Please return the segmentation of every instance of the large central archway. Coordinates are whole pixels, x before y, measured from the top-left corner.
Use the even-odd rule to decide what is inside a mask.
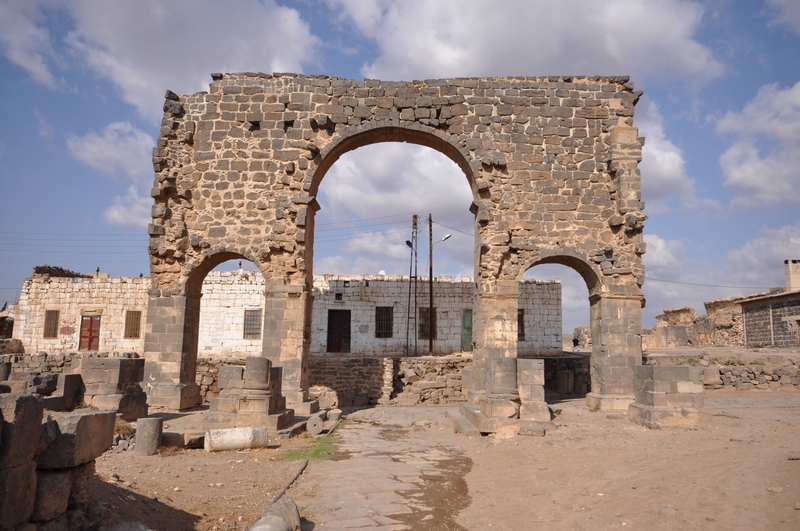
[[[624,77],[464,78],[408,82],[356,81],[322,76],[247,74],[212,74],[211,91],[183,97],[167,92],[159,144],[154,155],[153,222],[149,227],[152,282],[145,349],[152,404],[186,408],[192,401],[191,360],[184,324],[192,312],[192,280],[213,255],[244,256],[255,263],[267,279],[263,354],[283,369],[283,389],[290,405],[301,405],[307,397],[313,225],[317,190],[327,170],[344,152],[376,142],[408,142],[428,146],[450,157],[464,172],[472,191],[475,229],[474,377],[469,399],[476,402],[494,392],[488,384],[493,358],[516,358],[516,320],[519,279],[526,268],[547,261],[569,265],[582,274],[590,288],[593,304],[592,325],[602,339],[594,355],[593,387],[599,407],[618,407],[633,397],[632,366],[641,363],[640,322],[644,217],[638,169],[642,143],[633,124],[633,108],[640,95]]]

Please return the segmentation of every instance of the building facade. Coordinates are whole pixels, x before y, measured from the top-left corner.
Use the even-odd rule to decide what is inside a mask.
[[[146,321],[149,278],[109,277],[105,274],[83,275],[55,268],[41,269],[25,281],[19,302],[13,309],[15,321],[12,337],[21,340],[26,352],[62,353],[84,351],[122,351],[143,354],[145,350],[144,325]],[[316,275],[314,279],[311,342],[311,356],[395,356],[428,354],[429,282],[421,278],[415,285],[403,276]],[[264,331],[265,281],[259,271],[239,270],[231,271],[211,271],[203,281],[197,352],[203,358],[258,356],[262,353]],[[522,357],[547,355],[561,351],[561,286],[559,281],[524,280],[520,284],[519,308],[517,317],[518,351]],[[433,355],[443,355],[472,350],[472,304],[475,286],[472,279],[441,277],[434,280],[434,321]]]

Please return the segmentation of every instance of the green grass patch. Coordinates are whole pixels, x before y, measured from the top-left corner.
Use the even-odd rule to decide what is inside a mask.
[[[699,363],[701,361],[698,359],[693,357],[689,357],[679,361],[677,365],[694,365]]]
[[[299,461],[307,459],[314,460],[326,460],[333,459],[338,456],[338,450],[336,442],[329,436],[318,437],[315,445],[308,448],[293,450],[288,450],[275,457],[283,461]]]

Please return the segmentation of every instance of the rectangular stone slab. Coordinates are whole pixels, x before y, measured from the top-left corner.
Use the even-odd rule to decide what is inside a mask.
[[[37,468],[42,469],[53,469],[77,466],[95,459],[112,446],[116,413],[112,411],[80,410],[69,414],[59,415],[56,419],[59,429],[55,440],[40,454],[36,458]]]

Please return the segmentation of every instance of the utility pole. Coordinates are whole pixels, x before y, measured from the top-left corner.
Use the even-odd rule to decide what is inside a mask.
[[[432,216],[429,212],[428,220],[429,228],[429,307],[428,324],[429,346],[429,356],[433,355],[434,316],[433,287],[433,227]]]
[[[409,355],[410,343],[410,327],[413,314],[413,316],[415,335],[415,343],[414,356],[417,356],[417,340],[418,336],[417,323],[417,288],[418,266],[417,254],[418,244],[418,215],[413,213],[412,220],[412,231],[411,240],[406,240],[406,245],[410,248],[411,252],[409,271],[409,286],[407,316],[407,336],[406,355]],[[412,312],[411,298],[412,288],[412,278],[413,280],[413,290],[414,298],[413,313]]]

